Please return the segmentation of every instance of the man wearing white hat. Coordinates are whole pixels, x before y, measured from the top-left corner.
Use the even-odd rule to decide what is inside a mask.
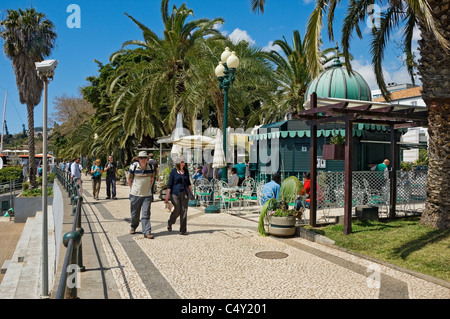
[[[131,226],[130,234],[135,234],[139,223],[139,218],[141,221],[143,234],[145,238],[152,239],[155,237],[151,234],[151,227],[150,220],[152,196],[151,188],[153,184],[154,172],[151,166],[147,164],[148,156],[147,152],[141,151],[138,155],[138,162],[133,163],[130,167],[129,171],[128,184],[131,188],[130,193]],[[141,209],[142,211],[142,217],[141,214]]]

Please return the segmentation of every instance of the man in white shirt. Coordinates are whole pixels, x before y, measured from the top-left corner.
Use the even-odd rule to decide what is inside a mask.
[[[79,188],[79,194],[81,197],[83,192],[81,176],[81,172],[82,166],[81,168],[80,161],[81,161],[80,157],[77,157],[73,163],[72,163],[70,168],[71,174],[72,179],[75,181]]]
[[[130,234],[135,234],[140,220],[142,225],[142,231],[144,235],[144,238],[153,239],[154,237],[151,233],[151,225],[150,221],[152,197],[152,188],[154,176],[153,167],[147,164],[148,154],[144,150],[138,153],[138,161],[130,165],[129,176],[127,181],[130,188],[130,199],[131,225]]]

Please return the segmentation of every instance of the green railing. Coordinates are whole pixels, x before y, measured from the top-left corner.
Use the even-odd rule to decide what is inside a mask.
[[[67,249],[62,269],[56,297],[56,299],[77,299],[77,290],[79,287],[78,275],[80,271],[84,271],[82,256],[82,238],[84,231],[81,225],[81,215],[83,200],[82,196],[79,196],[79,188],[75,181],[71,178],[70,173],[59,168],[56,168],[56,176],[66,190],[71,201],[72,209],[72,214],[74,217],[72,229],[63,236],[63,244]]]

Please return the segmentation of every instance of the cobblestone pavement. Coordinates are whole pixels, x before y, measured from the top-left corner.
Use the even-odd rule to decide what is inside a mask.
[[[129,235],[129,186],[117,185],[118,200],[106,199],[105,180],[101,184],[100,200],[93,200],[90,180],[84,182],[85,212],[85,237],[95,232],[97,250],[104,251],[96,257],[114,280],[103,288],[110,291],[109,298],[132,299],[267,299],[410,299],[450,299],[450,283],[437,280],[426,280],[395,267],[390,267],[335,248],[297,237],[285,239],[259,236],[257,232],[258,214],[248,213],[236,216],[224,213],[214,214],[204,213],[204,207],[188,208],[188,236],[178,235],[179,219],[171,232],[166,229],[169,214],[164,208],[164,201],[157,200],[152,204],[151,219],[152,233],[156,239],[145,239],[139,226],[135,235]],[[87,289],[83,289],[83,284],[92,273],[87,271],[81,274],[81,288],[79,294],[80,298],[92,298]],[[95,298],[103,298],[101,293]]]

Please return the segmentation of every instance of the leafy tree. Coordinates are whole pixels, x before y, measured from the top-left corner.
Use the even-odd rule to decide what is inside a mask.
[[[111,62],[125,52],[125,48],[131,45],[136,45],[144,49],[138,53],[150,62],[143,64],[127,65],[119,70],[117,75],[109,87],[109,93],[116,92],[111,95],[112,103],[112,111],[115,115],[119,109],[124,110],[122,118],[116,118],[112,119],[116,125],[121,124],[125,138],[133,136],[140,142],[147,135],[155,137],[162,133],[166,134],[174,128],[177,113],[186,114],[186,107],[183,103],[183,95],[186,90],[186,81],[191,65],[196,63],[198,57],[191,53],[196,52],[199,43],[223,38],[214,27],[215,24],[223,23],[223,19],[219,18],[210,20],[204,18],[187,21],[189,17],[193,15],[193,11],[183,4],[178,8],[174,5],[170,15],[168,8],[168,0],[161,0],[161,11],[162,21],[165,27],[162,38],[158,37],[154,32],[131,16],[126,14],[143,32],[143,41],[136,40],[124,42],[122,49],[112,55]],[[119,82],[126,77],[126,85],[120,86]]]
[[[246,128],[260,123],[265,114],[261,113],[261,106],[274,109],[273,93],[277,89],[273,74],[273,68],[260,48],[251,46],[245,40],[235,44],[228,40],[205,42],[204,47],[197,55],[201,57],[198,62],[192,65],[185,94],[188,108],[192,112],[187,116],[191,121],[199,117],[210,120],[205,125],[223,128],[224,96],[219,90],[219,84],[214,72],[221,54],[226,46],[236,53],[240,60],[239,68],[236,72],[236,78],[232,88],[229,92],[229,106],[228,110],[229,118],[229,126],[237,128]]]
[[[35,185],[36,177],[34,132],[34,107],[39,104],[43,88],[43,81],[40,80],[35,69],[35,62],[43,61],[45,57],[49,56],[55,44],[56,36],[53,23],[50,20],[46,19],[44,14],[38,12],[33,8],[29,8],[25,10],[20,9],[16,10],[7,10],[6,18],[0,22],[1,29],[0,36],[4,40],[4,44],[3,48],[6,56],[11,59],[16,79],[20,102],[27,105],[28,123],[29,170],[29,176],[31,184]]]

